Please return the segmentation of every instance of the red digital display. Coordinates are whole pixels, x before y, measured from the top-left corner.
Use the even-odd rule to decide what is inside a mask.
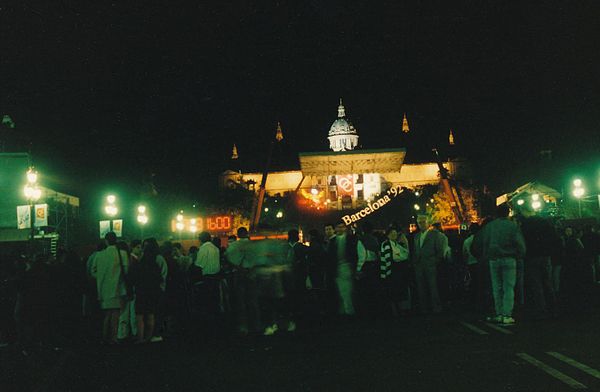
[[[206,229],[209,231],[227,231],[231,230],[232,224],[230,216],[213,216],[206,218]]]
[[[228,215],[220,216],[214,215],[216,216],[198,217],[193,218],[184,216],[180,221],[172,220],[171,227],[172,232],[187,232],[198,233],[204,230],[211,232],[227,232],[232,230],[232,217]]]

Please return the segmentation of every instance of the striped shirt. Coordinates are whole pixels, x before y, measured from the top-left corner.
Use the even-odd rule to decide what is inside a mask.
[[[400,262],[408,260],[408,249],[398,242],[387,240],[382,243],[381,248],[380,279],[387,279],[391,274],[391,270],[392,262]]]

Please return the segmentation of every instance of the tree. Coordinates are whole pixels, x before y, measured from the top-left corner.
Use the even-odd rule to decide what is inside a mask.
[[[457,220],[452,209],[450,197],[443,191],[441,185],[432,197],[433,202],[430,201],[427,205],[427,213],[432,217],[433,221],[438,222],[445,226],[460,224]],[[475,207],[476,202],[475,197],[475,191],[458,186],[455,190],[458,194],[459,198],[462,202],[464,210],[463,210],[465,221],[477,221],[479,218],[477,211]]]

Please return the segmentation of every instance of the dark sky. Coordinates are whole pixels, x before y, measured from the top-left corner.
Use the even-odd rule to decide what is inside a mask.
[[[350,2],[338,0],[270,1],[129,2],[23,1],[13,8],[1,5],[0,112],[11,114],[19,134],[34,137],[33,151],[40,166],[58,175],[57,182],[77,193],[120,181],[136,186],[152,172],[159,187],[193,194],[214,187],[217,173],[225,169],[233,141],[238,145],[239,153],[255,166],[262,164],[268,140],[274,133],[277,121],[282,122],[286,144],[291,153],[327,149],[326,134],[336,115],[339,96],[344,98],[348,115],[358,130],[364,147],[403,146],[400,137],[402,113],[408,113],[413,141],[425,151],[443,143],[451,127],[461,149],[490,180],[500,185],[529,179],[532,174],[520,169],[532,166],[540,149],[553,149],[555,160],[551,167],[568,168],[596,159],[600,144],[600,8],[596,2],[546,2],[542,5],[530,5],[525,2],[468,2],[440,7],[423,2]]]

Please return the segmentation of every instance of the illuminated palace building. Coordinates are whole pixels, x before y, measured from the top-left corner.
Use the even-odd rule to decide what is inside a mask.
[[[355,209],[363,207],[391,188],[403,187],[414,189],[421,186],[439,183],[438,164],[433,162],[405,164],[406,148],[368,149],[359,149],[359,134],[346,115],[345,107],[340,99],[337,116],[330,128],[328,136],[330,151],[298,153],[299,168],[295,170],[273,171],[268,172],[266,184],[266,195],[275,196],[297,191],[314,205],[324,209],[337,210]],[[264,173],[228,170],[221,174],[220,187],[232,187],[242,186],[257,191]],[[455,175],[465,167],[462,162],[449,160],[443,163],[450,175]],[[405,135],[409,132],[407,117],[403,116],[402,131]],[[232,159],[235,163],[238,158],[237,149],[234,145]],[[283,137],[280,126],[275,137],[280,141]],[[454,144],[453,135],[450,134],[449,144]]]

